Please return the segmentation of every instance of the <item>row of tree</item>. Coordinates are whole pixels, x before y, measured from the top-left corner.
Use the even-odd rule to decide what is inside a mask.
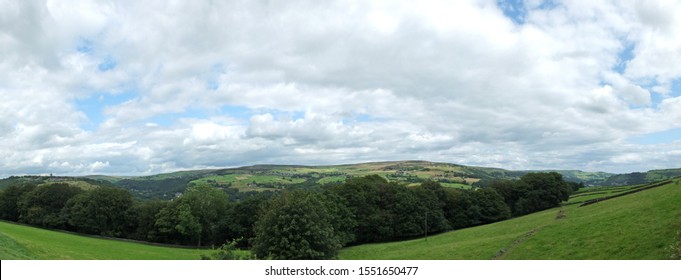
[[[345,245],[413,238],[426,234],[490,223],[557,206],[569,198],[573,186],[564,181],[559,173],[530,173],[518,180],[495,183],[492,187],[474,190],[465,190],[443,187],[435,182],[425,182],[418,187],[406,187],[374,175],[365,177],[348,179],[345,183],[315,191],[297,191],[284,193],[270,201],[255,226],[255,236],[252,249],[257,256],[279,259],[331,258],[337,255],[338,250]]]
[[[258,211],[272,193],[263,193],[249,197],[240,202],[229,202],[226,193],[222,190],[205,186],[197,186],[190,188],[180,197],[171,201],[154,200],[150,201],[135,200],[127,190],[113,187],[102,187],[86,190],[63,183],[56,183],[37,186],[31,184],[13,185],[0,192],[0,219],[18,222],[47,228],[68,230],[82,233],[173,244],[207,246],[220,244],[237,237],[243,237],[247,240],[253,237],[253,225],[258,217]]]
[[[486,188],[475,190],[463,190],[443,187],[435,182],[425,182],[417,187],[407,187],[375,175],[348,179],[345,183],[331,186],[259,194],[231,203],[223,190],[207,186],[192,186],[181,196],[171,201],[136,201],[127,190],[110,187],[103,187],[85,190],[65,184],[11,186],[0,193],[0,218],[48,228],[64,229],[83,233],[175,244],[206,246],[217,245],[233,240],[240,240],[237,246],[248,246],[256,257],[280,259],[327,259],[336,257],[339,249],[345,245],[415,238],[428,232],[433,233],[494,222],[556,206],[568,198],[571,188],[558,173],[530,173],[515,181],[499,181]]]

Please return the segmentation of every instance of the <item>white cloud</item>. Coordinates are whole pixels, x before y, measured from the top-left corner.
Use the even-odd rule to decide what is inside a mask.
[[[76,174],[92,172],[134,174],[207,166],[229,166],[262,163],[342,163],[358,161],[413,158],[514,168],[577,168],[622,171],[648,169],[647,159],[654,155],[669,168],[679,161],[679,147],[670,144],[642,145],[629,142],[630,137],[673,129],[681,122],[678,92],[672,92],[672,81],[681,78],[681,39],[680,4],[668,1],[558,1],[550,8],[527,2],[523,25],[508,19],[494,1],[371,1],[343,1],[321,4],[305,2],[217,2],[89,1],[66,5],[55,1],[2,1],[0,17],[0,109],[0,173],[8,174],[55,171]],[[78,101],[104,96],[126,96],[96,109],[95,115],[77,106]],[[619,55],[631,49],[631,59]],[[642,160],[624,160],[638,155]]]

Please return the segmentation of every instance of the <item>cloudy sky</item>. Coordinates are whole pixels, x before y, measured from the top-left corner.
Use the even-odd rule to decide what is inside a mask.
[[[512,169],[572,169],[626,172],[681,166],[681,16],[681,4],[675,1],[335,1],[0,1],[0,176],[53,173],[63,175],[100,174],[150,174],[190,168],[243,166],[264,163],[289,164],[336,164],[372,161],[416,159]]]

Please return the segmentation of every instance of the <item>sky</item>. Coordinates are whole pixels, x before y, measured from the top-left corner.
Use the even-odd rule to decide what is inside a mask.
[[[574,169],[620,173],[681,166],[681,16],[681,3],[674,1],[492,1],[296,1],[0,1],[0,176],[32,174],[83,175],[87,174],[144,175],[178,170],[270,164],[326,165],[391,160],[421,160],[512,169]]]

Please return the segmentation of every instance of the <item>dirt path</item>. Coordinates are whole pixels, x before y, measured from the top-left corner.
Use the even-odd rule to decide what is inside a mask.
[[[526,233],[519,238],[515,240],[505,247],[501,249],[493,256],[493,260],[503,259],[506,253],[519,245],[527,240],[533,236],[544,227],[547,225],[542,225],[544,226],[537,227]],[[554,220],[558,220],[566,218],[567,216],[565,209],[561,206]]]
[[[530,238],[543,228],[545,226],[541,226],[533,229],[525,234],[519,238],[515,240],[508,245],[497,252],[492,259],[494,260],[503,259],[503,256],[510,250],[514,248],[520,244],[524,242]]]

